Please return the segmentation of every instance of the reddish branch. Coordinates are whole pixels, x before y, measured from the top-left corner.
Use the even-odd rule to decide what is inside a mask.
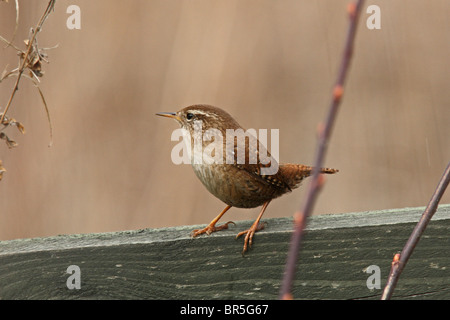
[[[393,259],[391,269],[388,280],[383,292],[381,299],[386,300],[390,299],[397,283],[401,273],[410,257],[420,238],[432,217],[436,211],[440,200],[446,189],[450,181],[450,162],[449,162],[443,174],[435,191],[419,221],[410,236],[401,253],[402,254],[396,254]]]
[[[305,201],[300,211],[294,215],[294,231],[292,237],[283,280],[280,292],[280,299],[288,299],[292,298],[292,285],[295,275],[296,265],[306,223],[307,218],[311,213],[320,188],[322,184],[320,177],[319,170],[323,165],[328,142],[333,126],[343,93],[343,88],[348,72],[353,51],[353,47],[358,21],[364,0],[359,0],[355,3],[349,4],[348,8],[350,23],[348,30],[347,37],[339,71],[335,86],[334,86],[332,99],[325,125],[319,125],[318,146],[315,161],[315,169],[309,184],[308,190]]]

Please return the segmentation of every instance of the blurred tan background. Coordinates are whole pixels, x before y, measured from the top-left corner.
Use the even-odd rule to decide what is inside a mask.
[[[280,128],[280,161],[312,164],[315,152],[317,123],[325,118],[347,29],[346,0],[303,1],[299,0],[198,0],[70,1],[58,0],[38,38],[40,47],[60,46],[48,52],[50,63],[42,65],[45,72],[40,85],[48,104],[54,130],[53,146],[49,148],[49,126],[38,92],[27,79],[23,79],[8,114],[24,124],[27,131],[23,136],[13,127],[4,131],[20,145],[10,151],[1,140],[0,157],[7,170],[0,184],[0,240],[78,233],[85,233],[209,223],[225,206],[207,192],[187,165],[176,166],[171,162],[170,151],[177,142],[170,141],[170,135],[177,126],[175,122],[155,116],[156,112],[177,110],[195,103],[213,104],[227,110],[246,128]],[[349,80],[324,165],[340,169],[340,174],[329,177],[314,210],[315,214],[339,213],[426,205],[450,157],[450,1],[389,1],[367,1],[365,7],[374,3],[381,7],[381,30],[367,30],[366,23],[369,14],[363,13],[359,26]],[[36,24],[49,1],[20,1],[20,26],[14,44],[22,46],[30,28]],[[291,216],[300,206],[306,190],[305,186],[271,203],[264,217]],[[11,39],[15,22],[14,1],[0,3],[0,35]],[[17,64],[16,51],[3,45],[0,51],[0,71],[14,69]],[[66,8],[72,3],[81,7],[81,30],[68,30]],[[254,220],[260,210],[233,208],[223,220]],[[14,78],[0,83],[0,111],[5,106],[14,84]],[[450,203],[449,190],[440,203]]]

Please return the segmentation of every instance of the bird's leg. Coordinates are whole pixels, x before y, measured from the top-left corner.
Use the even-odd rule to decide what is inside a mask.
[[[237,238],[245,234],[243,251],[242,252],[242,256],[246,252],[248,247],[250,248],[252,244],[252,240],[255,233],[256,232],[264,228],[264,224],[260,224],[260,221],[266,209],[270,202],[270,200],[263,204],[263,206],[259,215],[255,221],[250,228],[246,230],[239,233],[236,237]]]
[[[208,226],[202,229],[196,229],[191,232],[191,237],[195,237],[204,233],[208,234],[208,235],[212,233],[223,229],[227,229],[229,224],[232,223],[234,224],[234,221],[230,221],[220,226],[216,227],[215,225],[219,220],[231,207],[229,204],[214,220],[212,220]]]

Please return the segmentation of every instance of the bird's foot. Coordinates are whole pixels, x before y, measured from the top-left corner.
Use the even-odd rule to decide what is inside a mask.
[[[253,237],[256,232],[261,230],[264,229],[266,223],[265,222],[261,223],[255,222],[250,228],[237,234],[236,239],[245,234],[244,243],[242,254],[243,256],[248,249],[249,248],[251,248],[252,244]]]
[[[196,229],[191,232],[191,237],[197,237],[197,236],[205,233],[208,235],[212,234],[211,233],[225,229],[228,229],[228,225],[231,224],[236,224],[232,221],[230,221],[222,225],[216,227],[214,224],[210,224],[206,227],[202,229]]]

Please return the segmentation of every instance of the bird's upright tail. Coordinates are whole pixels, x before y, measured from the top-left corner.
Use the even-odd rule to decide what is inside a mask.
[[[279,170],[281,170],[282,174],[290,188],[293,189],[298,187],[303,179],[309,177],[312,173],[314,167],[296,164],[280,164]],[[330,168],[321,168],[319,173],[326,174],[333,174],[339,172],[339,170]]]
[[[329,174],[333,174],[339,172],[339,170],[338,169],[328,168],[321,168],[320,171],[320,173]],[[311,167],[311,171],[313,168],[314,167]]]

